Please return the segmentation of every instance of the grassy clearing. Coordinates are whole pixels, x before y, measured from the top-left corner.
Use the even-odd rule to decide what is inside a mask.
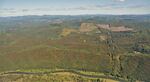
[[[97,72],[85,71],[76,70],[76,72],[78,72],[82,74],[89,75],[91,75],[96,76],[94,75],[99,76],[105,76],[105,74],[103,73]]]
[[[68,71],[66,70],[71,71],[75,71],[75,72],[87,75],[95,75],[99,76],[97,75],[101,76],[105,76],[105,74],[104,73],[96,72],[88,71],[84,71],[72,69],[28,69],[24,70],[26,69],[22,69],[20,70],[16,70],[16,72],[26,72],[39,73],[49,72],[52,73],[50,72],[61,71]]]
[[[4,75],[6,74],[2,75],[1,73],[0,78],[0,82],[3,79],[5,79],[5,81],[10,82],[118,82],[118,81],[110,79],[102,78],[97,78],[87,77],[73,73],[69,72],[55,72],[57,73],[41,74],[43,75],[29,74],[30,75],[26,74],[8,74]],[[52,69],[54,70],[50,69],[33,69],[25,70],[21,69],[23,70],[16,70],[16,72],[27,72],[38,73],[47,72],[62,71],[66,71],[63,69]],[[97,75],[104,76],[104,74],[95,72],[91,72],[85,71],[74,70],[74,71],[87,75]]]

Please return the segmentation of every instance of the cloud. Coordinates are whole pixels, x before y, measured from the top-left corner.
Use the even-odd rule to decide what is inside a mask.
[[[0,17],[3,16],[16,16],[33,15],[72,15],[89,14],[150,14],[150,5],[141,4],[137,4],[123,5],[119,3],[109,3],[111,4],[106,4],[92,5],[88,5],[72,7],[56,8],[58,7],[42,8],[36,8],[28,9],[27,7],[27,9],[7,8],[0,8]],[[114,0],[119,2],[122,1],[127,1],[125,0]]]
[[[127,1],[125,0],[116,0],[122,2]]]

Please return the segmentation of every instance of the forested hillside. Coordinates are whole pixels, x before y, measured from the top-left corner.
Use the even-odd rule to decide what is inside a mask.
[[[50,16],[47,15],[43,16],[31,16],[9,17],[0,17],[0,70],[1,74],[0,77],[0,81],[4,82],[15,81],[20,82],[21,79],[28,82],[38,81],[39,80],[42,82],[50,81],[55,82],[54,79],[58,82],[69,81],[81,82],[85,81],[94,82],[110,82],[110,80],[114,80],[111,82],[119,81],[130,82],[141,81],[148,82],[150,79],[150,24],[150,15],[89,15],[67,16]],[[52,73],[54,69],[57,73],[57,69],[68,70],[57,74]],[[15,75],[15,73],[19,73],[19,75]]]

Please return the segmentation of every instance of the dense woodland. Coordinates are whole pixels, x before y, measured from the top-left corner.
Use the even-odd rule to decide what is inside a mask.
[[[124,81],[131,81],[129,82],[141,81],[148,82],[150,79],[150,19],[150,15],[118,15],[120,16],[114,15],[90,15],[68,16],[50,16],[44,15],[46,16],[31,16],[9,17],[0,17],[0,72],[4,72],[20,70],[41,69],[70,69],[84,71],[90,71],[99,73],[103,73],[107,76],[112,76],[119,79],[120,78],[124,79]],[[82,23],[105,24],[109,24],[112,26],[125,26],[134,29],[132,32],[112,32],[105,29],[95,29],[89,32],[79,32]],[[75,77],[68,76],[79,80],[74,82],[84,82],[80,80],[86,81],[91,79],[86,79],[82,77]],[[48,75],[44,77],[49,77],[49,80],[57,80],[55,75]],[[94,79],[95,80],[90,82],[103,82],[104,79]],[[15,78],[15,76],[6,77],[0,76],[0,79],[7,78],[11,79],[11,77]],[[17,77],[26,79],[31,76],[16,76]],[[33,76],[34,79],[27,79],[33,81],[37,81],[36,76]],[[68,30],[62,30],[66,28]],[[102,36],[105,39],[101,39]],[[39,78],[43,78],[40,75]],[[43,79],[42,82],[46,82]],[[64,82],[59,80],[58,82]],[[61,76],[56,77],[58,78]]]

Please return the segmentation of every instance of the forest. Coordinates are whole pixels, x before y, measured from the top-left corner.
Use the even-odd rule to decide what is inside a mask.
[[[66,81],[73,82],[148,82],[150,79],[150,19],[150,15],[79,15],[73,16],[55,15],[33,16],[2,17],[0,17],[0,82],[68,82]],[[127,31],[119,28],[124,28],[133,29],[129,31]],[[107,27],[114,29],[112,30],[108,30]],[[112,31],[115,29],[118,31]]]

